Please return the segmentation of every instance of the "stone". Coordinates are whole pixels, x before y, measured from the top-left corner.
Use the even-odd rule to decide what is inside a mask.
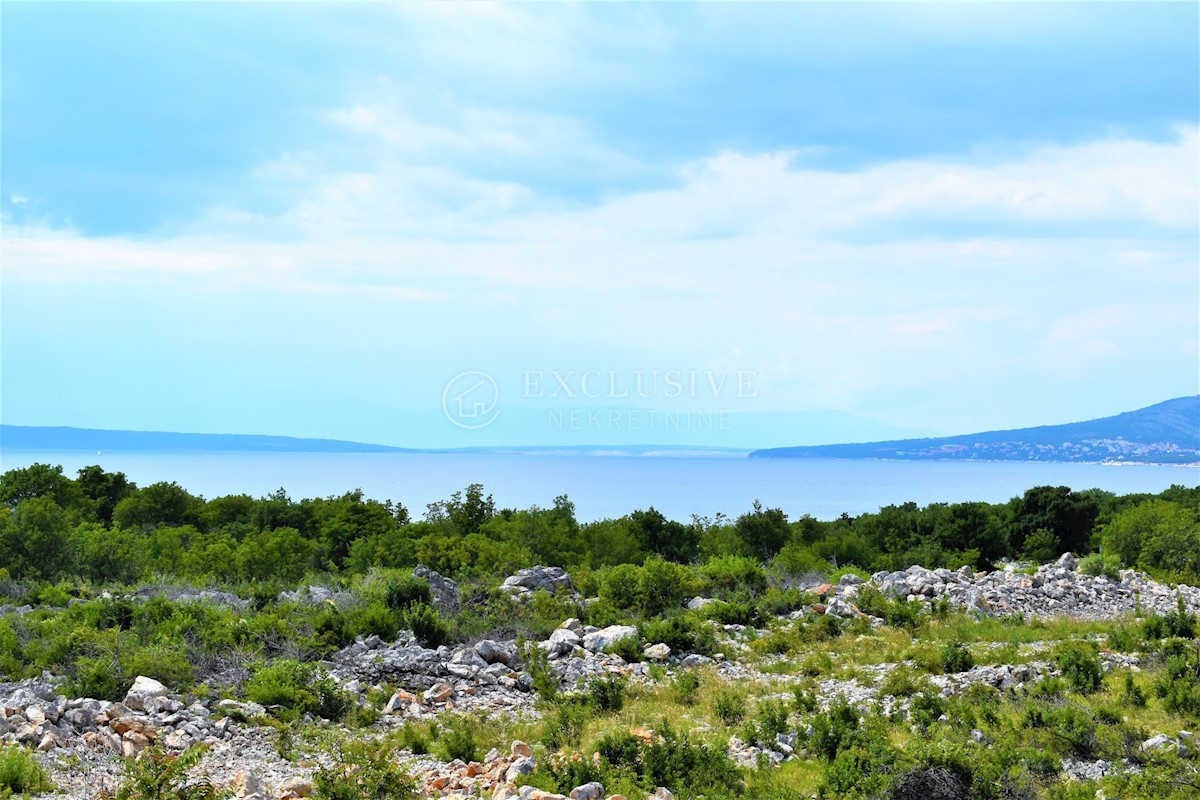
[[[603,784],[593,781],[576,787],[569,794],[570,800],[603,800],[604,796]]]
[[[312,783],[302,778],[296,777],[292,777],[284,780],[278,787],[278,792],[280,800],[294,800],[297,798],[306,798],[311,796],[314,791],[314,787]]]
[[[1143,751],[1151,751],[1171,748],[1175,747],[1175,741],[1170,737],[1165,734],[1160,733],[1144,741],[1141,746]]]
[[[533,754],[530,746],[526,743],[520,740],[516,740],[512,742],[510,750],[512,756],[522,758],[531,758]]]
[[[712,599],[697,596],[689,600],[686,607],[690,610],[700,610],[714,602]]]
[[[536,566],[519,570],[516,574],[506,578],[501,587],[502,591],[526,593],[541,590],[554,594],[560,589],[573,592],[575,587],[566,571],[559,567]]]
[[[456,582],[419,563],[413,570],[413,577],[425,580],[429,585],[434,606],[442,613],[451,614],[455,613],[461,608],[461,591]]]
[[[503,643],[490,640],[483,640],[475,644],[476,651],[488,665],[501,664],[512,666],[518,664],[517,651],[515,645],[508,643]]]
[[[624,625],[613,625],[583,636],[583,647],[589,651],[596,652],[604,650],[621,640],[628,638],[636,638],[638,634],[636,627]]]
[[[671,656],[671,650],[669,646],[664,643],[657,643],[646,647],[643,652],[645,658],[655,661],[665,661]]]
[[[553,631],[548,639],[538,645],[550,655],[568,655],[581,645],[581,639],[578,633],[568,628],[558,628]]]

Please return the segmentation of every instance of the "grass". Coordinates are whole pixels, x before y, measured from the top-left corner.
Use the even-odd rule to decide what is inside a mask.
[[[41,765],[31,751],[16,745],[0,746],[0,796],[11,796],[15,794],[23,794],[49,791],[55,788],[50,781],[45,769]]]

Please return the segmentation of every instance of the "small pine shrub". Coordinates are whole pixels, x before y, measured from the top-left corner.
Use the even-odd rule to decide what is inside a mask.
[[[607,647],[604,652],[618,656],[628,663],[636,663],[640,662],[644,659],[643,650],[639,636],[629,636],[617,640]]]
[[[0,750],[0,795],[9,794],[24,794],[50,791],[55,788],[49,779],[48,775],[31,751],[15,745],[1,745]]]
[[[314,666],[287,659],[283,659],[259,667],[245,684],[244,689],[247,698],[266,707],[282,719],[290,720],[310,713],[329,719],[339,719],[348,707],[348,698],[329,677],[319,672]]]
[[[1145,693],[1137,684],[1134,679],[1132,673],[1126,673],[1121,698],[1124,705],[1135,708],[1142,708],[1146,706],[1147,700]]]
[[[676,674],[671,683],[672,691],[677,701],[683,705],[689,706],[695,703],[701,685],[699,675],[693,670],[683,670]]]
[[[728,690],[719,690],[714,699],[714,714],[727,726],[733,726],[742,721],[746,712],[746,702],[745,697]]]
[[[598,711],[603,713],[616,712],[621,710],[624,704],[625,681],[620,675],[607,675],[609,676],[592,678],[587,685],[587,691],[591,705]]]
[[[431,591],[428,582],[414,576],[402,576],[393,579],[387,583],[384,593],[385,602],[388,608],[395,610],[405,610],[417,605],[430,605],[432,601]]]
[[[952,641],[946,643],[941,654],[941,666],[943,673],[948,674],[968,671],[974,667],[974,660],[968,648],[962,642]]]
[[[206,745],[195,745],[177,756],[168,754],[156,746],[145,751],[138,758],[124,761],[122,782],[113,800],[216,800],[230,796],[232,792],[226,789],[219,789],[205,778],[190,780],[188,774],[200,761],[207,749]]]
[[[1120,580],[1120,560],[1114,556],[1097,553],[1093,553],[1083,558],[1079,563],[1079,571],[1092,577],[1103,576],[1115,580]]]
[[[450,642],[450,633],[449,628],[441,619],[437,611],[431,605],[417,605],[411,607],[402,614],[402,624],[411,630],[423,647],[434,649]]]
[[[812,721],[813,732],[810,741],[813,752],[827,762],[833,762],[841,751],[851,746],[857,737],[861,722],[858,712],[840,695],[830,705],[826,712],[815,716]]]
[[[909,714],[914,724],[923,729],[927,729],[935,724],[947,711],[947,702],[938,692],[921,692],[910,699]]]
[[[443,722],[444,727],[437,741],[437,752],[446,761],[459,760],[466,763],[478,760],[480,749],[477,742],[474,728],[469,720],[461,718],[452,718],[447,722]]]
[[[333,765],[319,766],[313,774],[314,800],[416,800],[420,795],[415,781],[398,763],[396,746],[383,741],[346,741],[337,743],[333,749]]]
[[[551,716],[547,717],[541,741],[548,749],[555,751],[565,748],[578,746],[589,716],[589,709],[585,703],[570,701],[559,705]]]
[[[1103,676],[1102,666],[1094,648],[1086,644],[1077,642],[1069,642],[1060,646],[1054,657],[1055,664],[1061,670],[1063,678],[1073,690],[1081,694],[1092,694],[1101,688]]]

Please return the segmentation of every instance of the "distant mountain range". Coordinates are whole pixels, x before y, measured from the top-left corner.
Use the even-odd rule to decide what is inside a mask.
[[[750,458],[784,458],[1029,461],[1183,464],[1200,464],[1200,395],[1173,399],[1141,409],[1091,421],[935,438],[911,439],[866,443],[774,448],[752,451]]]

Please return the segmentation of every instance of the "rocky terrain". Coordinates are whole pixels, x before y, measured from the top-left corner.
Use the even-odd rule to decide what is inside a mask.
[[[312,792],[311,773],[326,755],[301,751],[293,761],[278,755],[275,730],[259,723],[269,709],[236,699],[196,698],[172,695],[160,682],[139,676],[121,703],[65,696],[63,680],[47,673],[40,678],[0,684],[0,739],[37,749],[64,798],[93,798],[117,787],[123,759],[133,758],[153,744],[177,753],[198,742],[210,745],[200,769],[217,784],[231,787],[242,800],[306,797]],[[923,601],[939,598],[981,616],[1067,617],[1104,620],[1148,611],[1171,612],[1180,600],[1191,611],[1200,610],[1200,590],[1189,586],[1169,587],[1128,569],[1116,579],[1083,575],[1069,554],[1055,562],[1028,573],[1012,567],[988,573],[912,567],[902,572],[878,573],[866,581],[853,575],[810,588],[818,602],[789,616],[795,618],[863,616],[855,602],[867,585],[891,596]],[[377,709],[382,717],[364,736],[377,736],[408,721],[434,719],[451,711],[534,719],[538,714],[533,680],[517,642],[486,639],[456,647],[425,648],[411,635],[387,643],[372,635],[344,648],[320,666],[359,704],[370,705],[383,686],[397,687]],[[643,662],[632,663],[605,651],[621,640],[639,636],[634,626],[591,627],[569,618],[544,641],[524,644],[544,651],[553,677],[568,692],[591,676],[617,674],[634,683],[652,681],[652,663],[669,674],[698,666],[731,683],[761,685],[765,694],[786,693],[794,677],[766,670],[762,662],[726,656],[746,651],[746,640],[765,633],[730,624],[719,629],[722,654],[714,658],[692,653],[674,653],[663,643],[645,642]],[[430,797],[560,798],[516,783],[537,764],[533,749],[515,740],[506,752],[493,751],[477,763],[441,762],[429,756],[406,756],[406,764]],[[979,682],[1008,692],[1056,673],[1050,661],[1036,657],[1036,643],[1026,663],[987,665],[929,679],[948,698]],[[862,706],[879,702],[886,713],[907,700],[882,694],[881,684],[899,662],[876,664],[849,679],[823,678],[815,700],[823,706],[840,697]],[[728,755],[740,764],[782,763],[804,748],[805,730],[779,735],[772,746],[750,745],[735,737],[729,743]],[[573,593],[570,577],[557,567],[525,569],[504,581],[503,590],[526,595],[538,589]],[[453,610],[462,601],[452,580],[418,567],[439,606]],[[1156,732],[1142,746],[1187,752],[1192,743],[1189,731]],[[1106,774],[1109,764],[1070,760],[1063,767],[1072,775]],[[1103,652],[1104,669],[1139,666],[1138,656]],[[569,794],[575,800],[606,798],[603,786],[587,783]],[[304,592],[313,602],[337,602],[334,594],[315,586]],[[664,787],[651,797],[661,800],[672,795]],[[653,738],[654,731],[638,728],[635,735]],[[222,597],[206,597],[198,602],[222,602]],[[707,599],[695,598],[690,605],[702,607]]]

